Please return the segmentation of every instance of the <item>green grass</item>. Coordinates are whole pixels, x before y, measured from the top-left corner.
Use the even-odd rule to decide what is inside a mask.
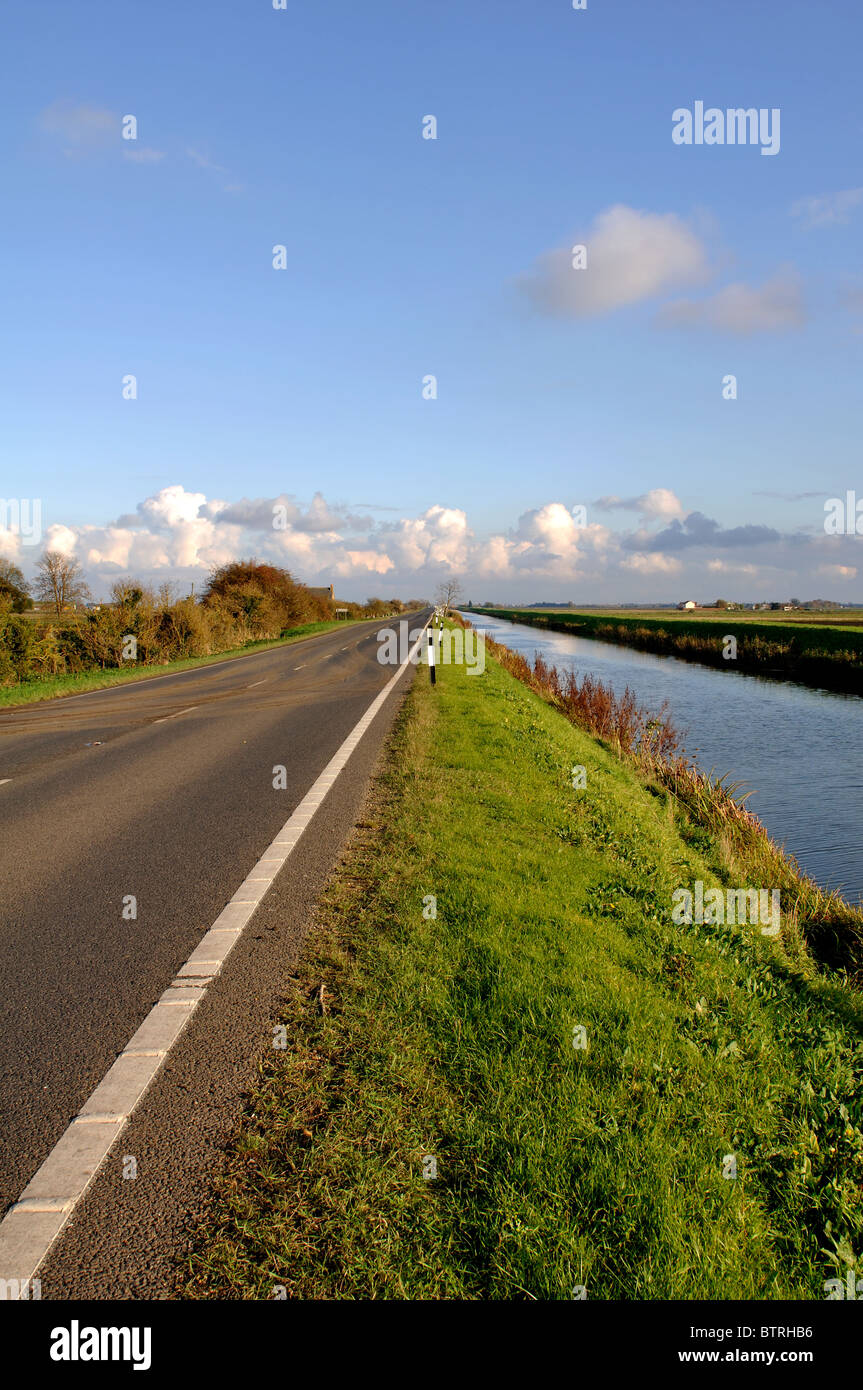
[[[348,620],[332,620],[306,624],[296,628],[285,637],[270,641],[257,642],[208,656],[184,658],[156,665],[148,665],[129,670],[115,668],[97,669],[75,674],[65,674],[24,681],[14,685],[0,686],[0,708],[18,706],[147,679],[191,668],[213,664],[240,656],[288,645],[302,639],[345,626]]]
[[[631,622],[646,620],[663,623],[725,623],[732,621],[751,626],[765,625],[771,628],[778,624],[824,627],[849,627],[854,631],[863,632],[863,609],[844,609],[817,611],[800,610],[761,610],[700,608],[696,610],[680,610],[676,609],[593,607],[581,610],[564,606],[559,608],[534,608],[511,610],[543,616],[572,616],[578,619],[591,619],[599,621],[611,617]],[[504,611],[476,609],[474,611]]]
[[[645,650],[715,666],[795,679],[809,684],[859,692],[863,689],[863,628],[856,613],[852,614],[853,622],[821,621],[821,615],[806,614],[806,620],[787,621],[790,615],[730,612],[692,615],[680,612],[620,613],[610,609],[587,612],[499,608],[474,610],[512,621],[589,638],[615,642]],[[725,636],[735,637],[738,651],[732,661],[725,656]]]
[[[859,1047],[862,1001],[842,978],[821,976],[793,940],[787,954],[752,927],[674,926],[670,895],[677,886],[725,882],[721,853],[670,799],[650,794],[627,766],[489,660],[483,677],[444,667],[434,692],[420,674],[403,711],[367,820],[329,889],[285,1003],[286,1050],[271,1049],[216,1184],[212,1209],[189,1258],[187,1297],[271,1299],[282,1285],[290,1298],[567,1299],[583,1283],[590,1299],[823,1298],[823,1281],[856,1260],[863,1234],[863,1081]],[[571,768],[587,768],[587,790],[573,790]],[[737,1180],[723,1178],[722,1159],[736,1155]],[[586,1028],[587,1050],[573,1048],[574,1027]],[[422,1176],[427,1156],[437,1159],[437,1179]]]

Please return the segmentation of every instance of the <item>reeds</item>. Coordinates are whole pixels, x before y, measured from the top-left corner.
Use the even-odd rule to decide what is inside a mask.
[[[681,735],[673,724],[665,701],[657,712],[643,708],[628,685],[621,695],[589,673],[579,678],[574,671],[562,673],[537,653],[532,664],[524,657],[485,635],[485,646],[504,669],[528,686],[580,728],[600,740],[636,768],[641,776],[671,799],[671,813],[681,821],[708,830],[726,877],[737,882],[781,890],[785,923],[782,939],[788,948],[802,943],[819,963],[847,971],[859,984],[863,979],[863,910],[851,906],[836,892],[825,890],[801,870],[795,859],[771,838],[766,828],[745,804],[752,791],[743,791],[743,784],[701,770],[685,752]]]

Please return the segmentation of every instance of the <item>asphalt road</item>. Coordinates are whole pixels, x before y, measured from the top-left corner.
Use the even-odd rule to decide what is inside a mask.
[[[0,1215],[12,1204],[233,893],[395,669],[378,663],[378,629],[395,625],[389,618],[212,666],[0,714],[0,837]],[[117,1182],[116,1164],[97,1178],[45,1265],[43,1297],[165,1297],[177,1240],[200,1205],[214,1154],[229,1131],[310,919],[314,903],[359,812],[378,753],[412,675],[409,667],[263,902],[123,1137],[123,1153],[141,1154],[143,1172],[136,1182]],[[137,900],[137,919],[124,921],[123,904],[129,894]],[[273,789],[273,768],[286,768],[286,789]],[[411,629],[421,627],[426,614],[410,616]]]

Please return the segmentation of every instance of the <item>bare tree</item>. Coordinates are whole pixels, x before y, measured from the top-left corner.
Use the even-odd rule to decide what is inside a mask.
[[[446,616],[452,608],[457,607],[463,591],[461,585],[457,579],[450,579],[441,583],[436,590],[436,598],[439,605],[443,606]]]
[[[53,604],[58,615],[62,614],[65,606],[88,600],[91,596],[80,566],[74,558],[65,556],[59,552],[49,550],[44,553],[37,564],[36,592],[40,599]]]

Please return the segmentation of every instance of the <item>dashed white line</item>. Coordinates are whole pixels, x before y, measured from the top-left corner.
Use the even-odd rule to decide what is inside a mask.
[[[268,656],[291,645],[299,645],[317,640],[317,636],[324,636],[328,634],[316,634],[311,637],[300,639],[295,643],[286,643],[263,652],[249,653],[237,657],[205,663],[201,666],[154,676],[147,676],[136,680],[103,687],[58,699],[57,703],[64,707],[74,701],[104,694],[116,694],[132,687],[143,686],[163,680],[177,679],[186,676],[194,676],[210,670],[220,669],[241,661],[249,660],[256,656]],[[0,716],[6,722],[28,706],[14,706]],[[359,620],[358,626],[380,621],[379,619]]]
[[[104,1162],[191,1016],[292,851],[420,645],[421,637],[349,734],[168,987],[0,1223],[0,1281],[18,1280],[17,1288],[25,1290]]]
[[[249,685],[246,689],[252,689],[261,684],[266,683],[266,678],[255,682]]]
[[[165,716],[153,721],[156,724],[172,719],[193,711],[200,707],[197,706],[193,706],[180,711],[175,712],[169,716]]]
[[[7,778],[2,778],[4,779],[0,779],[0,785],[3,785],[11,781],[13,779]]]

